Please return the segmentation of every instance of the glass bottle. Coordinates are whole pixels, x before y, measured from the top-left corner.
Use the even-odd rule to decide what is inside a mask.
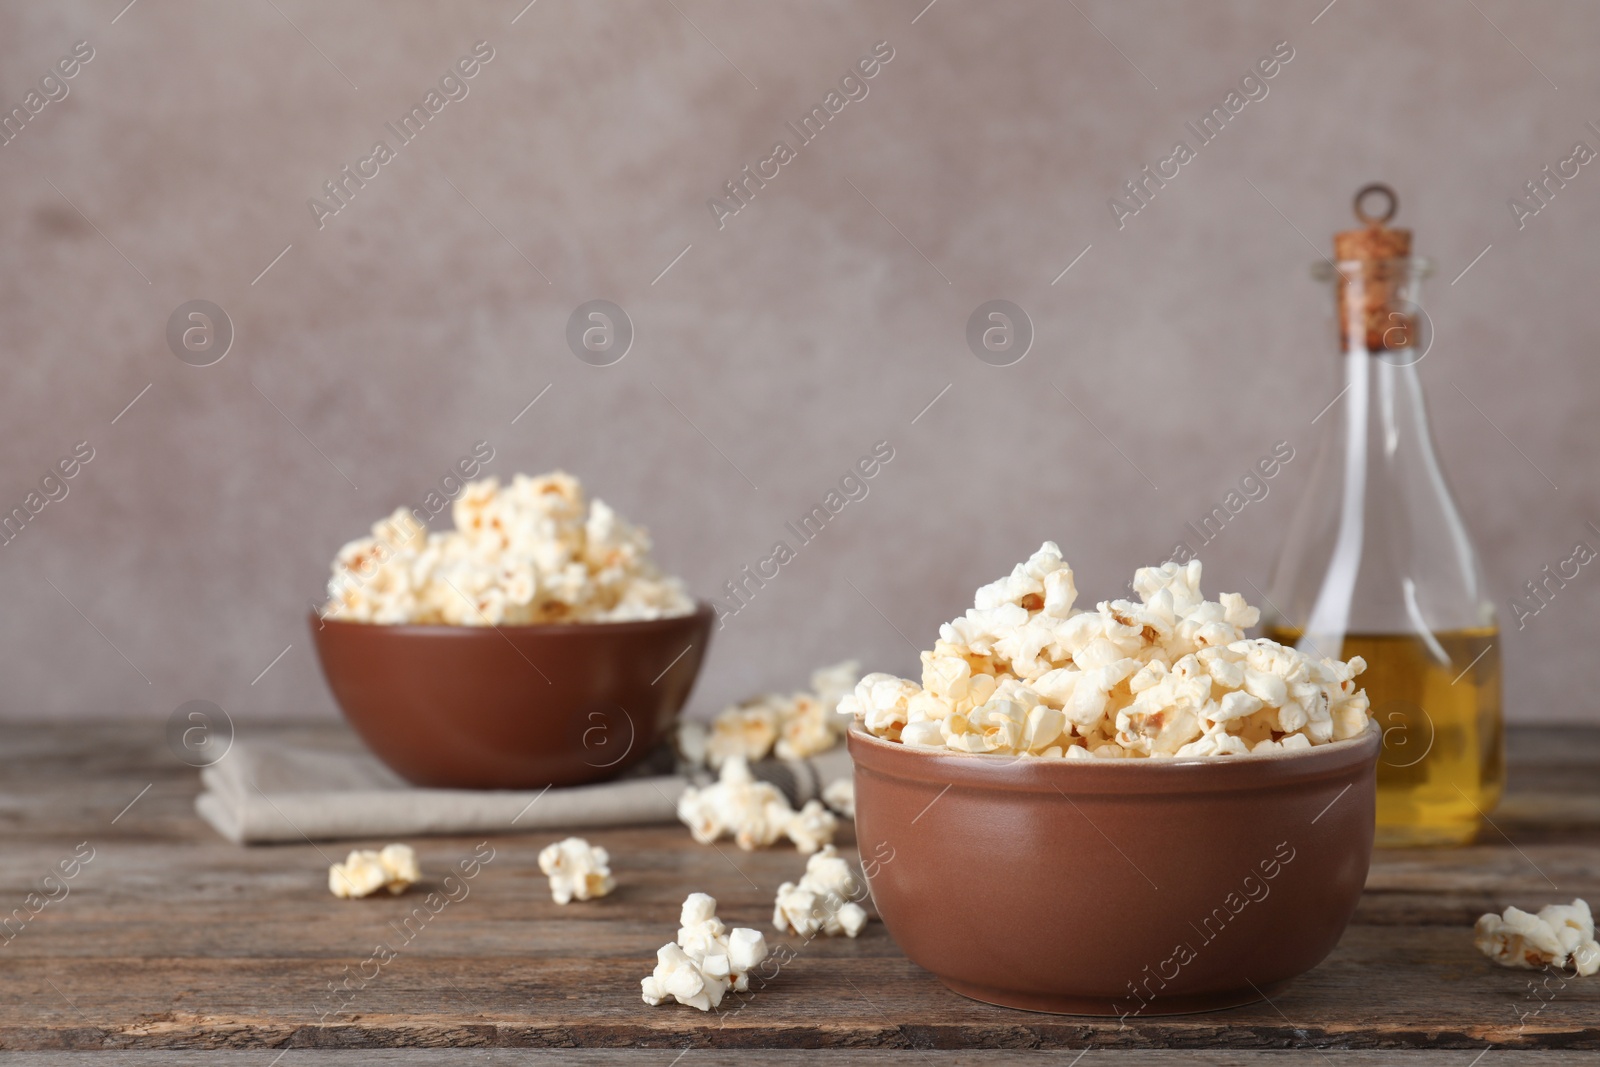
[[[1334,284],[1341,342],[1339,395],[1319,417],[1322,437],[1305,496],[1300,502],[1274,569],[1265,618],[1267,636],[1312,654],[1366,659],[1367,671],[1359,677],[1384,738],[1377,776],[1377,844],[1387,846],[1464,844],[1470,841],[1503,792],[1504,764],[1499,638],[1494,610],[1475,551],[1443,472],[1430,431],[1418,366],[1433,343],[1431,325],[1417,300],[1420,281],[1431,271],[1427,260],[1410,255],[1410,231],[1385,226],[1398,204],[1392,191],[1380,184],[1358,192],[1355,211],[1366,227],[1335,235],[1336,262],[1318,264],[1314,276]],[[1388,211],[1377,218],[1363,213],[1362,202],[1376,193],[1388,197]]]

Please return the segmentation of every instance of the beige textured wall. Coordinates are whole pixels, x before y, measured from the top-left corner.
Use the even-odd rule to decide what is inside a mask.
[[[1519,231],[1506,200],[1580,139],[1600,148],[1599,7],[1581,0],[1384,3],[1377,0],[1066,4],[951,0],[856,4],[540,0],[464,3],[99,1],[0,5],[0,101],[8,111],[80,39],[95,56],[0,154],[0,292],[6,353],[0,408],[0,504],[20,503],[50,465],[87,439],[95,458],[0,556],[0,715],[164,717],[186,699],[215,699],[240,719],[332,714],[303,621],[337,546],[397,504],[418,499],[479,438],[495,446],[494,472],[566,467],[655,534],[660,560],[708,595],[754,560],[875,441],[889,440],[895,458],[836,522],[719,634],[696,703],[799,683],[811,666],[858,652],[872,667],[910,671],[913,651],[971,592],[1048,537],[1060,540],[1089,595],[1113,593],[1136,565],[1164,558],[1177,535],[1280,439],[1298,458],[1204,553],[1212,591],[1262,584],[1334,386],[1327,295],[1307,277],[1359,184],[1381,176],[1403,191],[1403,218],[1441,269],[1426,293],[1439,341],[1424,365],[1439,441],[1500,599],[1597,534],[1595,277],[1600,176],[1587,166]],[[1586,571],[1506,644],[1510,714],[1523,720],[1595,720],[1588,693],[1600,577]],[[1258,99],[1119,232],[1106,200],[1284,39],[1295,53]],[[481,39],[495,54],[469,86],[320,230],[306,204]],[[705,204],[882,40],[894,59],[722,230]],[[968,314],[994,297],[1022,305],[1038,335],[1028,358],[1006,369],[980,364],[963,340]],[[593,368],[566,349],[567,315],[593,297],[625,306],[638,336],[620,364]],[[169,313],[192,298],[221,304],[237,332],[227,358],[202,369],[178,361],[163,339]]]

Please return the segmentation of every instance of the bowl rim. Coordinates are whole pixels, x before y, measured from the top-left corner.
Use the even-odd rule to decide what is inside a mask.
[[[674,624],[685,624],[715,617],[715,606],[708,600],[696,599],[694,611],[652,619],[549,622],[529,624],[473,625],[434,623],[377,623],[325,617],[319,609],[310,612],[307,617],[314,632],[329,628],[351,632],[381,632],[398,636],[449,638],[467,638],[489,634],[540,636],[604,633],[625,634],[669,627]]]
[[[1270,787],[1288,780],[1300,781],[1348,775],[1351,769],[1367,762],[1375,763],[1381,748],[1382,730],[1371,718],[1363,732],[1355,737],[1292,751],[1228,756],[1071,760],[978,753],[908,746],[871,735],[857,720],[850,723],[846,741],[858,771],[949,786],[958,785],[1029,792],[1056,791],[1066,784],[1075,790],[1095,792],[1176,791]]]

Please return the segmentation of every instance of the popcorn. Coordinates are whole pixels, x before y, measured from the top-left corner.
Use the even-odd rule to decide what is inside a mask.
[[[809,679],[811,691],[815,694],[818,701],[835,708],[840,699],[852,692],[860,676],[859,662],[855,660],[848,660],[813,671]]]
[[[739,757],[752,762],[774,755],[782,759],[802,759],[830,749],[838,743],[844,732],[836,713],[839,702],[853,690],[859,677],[859,663],[847,661],[812,672],[809,691],[786,696],[769,692],[723,710],[712,722],[708,732],[700,724],[685,722],[679,726],[679,750],[688,758],[690,751],[704,752],[703,762],[719,769],[727,759]]]
[[[608,865],[609,857],[606,849],[592,846],[582,838],[570,837],[560,842],[548,846],[539,853],[538,862],[541,871],[548,876],[554,902],[565,905],[574,899],[589,900],[609,894],[616,887]]]
[[[1103,600],[1091,610],[1077,609],[1075,578],[1054,543],[1048,542],[1008,575],[977,590],[971,610],[941,627],[933,649],[923,652],[921,684],[886,674],[868,674],[837,707],[878,737],[916,747],[1039,758],[1187,758],[1289,751],[1358,736],[1369,726],[1369,699],[1352,681],[1367,667],[1362,658],[1318,660],[1270,640],[1245,638],[1245,630],[1259,623],[1259,612],[1234,592],[1208,602],[1200,590],[1201,562],[1140,568],[1131,583],[1139,601]]]
[[[703,788],[686,787],[677,804],[677,813],[699,843],[708,844],[731,835],[740,849],[748,851],[774,844],[780,838],[786,836],[806,855],[831,842],[837,830],[837,819],[817,800],[808,801],[798,813],[794,811],[781,791],[771,783],[755,780],[744,757],[732,756],[723,763],[719,781]]]
[[[341,547],[333,565],[324,617],[379,624],[515,625],[561,621],[594,622],[652,619],[691,614],[695,607],[678,579],[663,576],[651,559],[648,532],[625,522],[603,500],[586,501],[580,482],[562,471],[534,477],[517,474],[506,488],[494,477],[467,484],[452,505],[453,531],[431,532],[403,507],[373,526],[370,535]]]
[[[670,999],[706,1011],[719,1006],[727,990],[748,991],[748,973],[768,955],[762,933],[745,927],[729,931],[716,916],[716,900],[704,893],[691,894],[682,906],[677,940],[658,949],[656,969],[641,982],[643,1000],[654,1007]]]
[[[781,759],[802,759],[830,749],[837,743],[842,734],[836,712],[838,698],[827,704],[806,694],[798,694],[792,700],[780,729],[780,735],[774,747],[774,754]]]
[[[352,851],[345,862],[332,864],[329,869],[328,878],[329,889],[337,897],[350,899],[368,896],[383,888],[388,883],[388,874],[379,860],[379,853],[370,851]]]
[[[862,888],[847,862],[831,844],[808,859],[806,870],[799,883],[784,882],[777,892],[773,923],[780,932],[789,932],[808,939],[819,934],[834,936],[842,933],[852,938],[857,937],[868,921],[867,912],[853,901]]]
[[[410,885],[420,880],[421,876],[416,854],[412,847],[404,844],[391,844],[384,847],[379,854],[379,860],[389,877],[388,887],[391,893],[398,894]]]
[[[806,802],[798,812],[794,814],[784,831],[802,854],[810,855],[831,842],[836,834],[838,823],[837,819],[820,800],[813,799]]]
[[[732,758],[741,758],[748,761],[759,760],[770,753],[779,736],[782,708],[770,702],[777,698],[763,696],[745,704],[724,709],[712,722],[706,744],[707,763],[716,769]]]
[[[675,746],[682,763],[696,768],[705,766],[709,756],[709,731],[705,723],[693,720],[679,720],[675,734]]]
[[[832,781],[824,787],[822,795],[823,802],[831,809],[846,818],[853,820],[855,815],[855,792],[853,779],[843,778]]]
[[[389,844],[380,851],[366,850],[352,850],[344,862],[330,865],[328,877],[329,890],[337,897],[346,898],[366,897],[386,887],[392,895],[401,893],[421,878],[415,851],[410,846],[402,844]]]
[[[1600,972],[1600,946],[1595,939],[1595,928],[1589,907],[1583,899],[1576,899],[1569,905],[1549,905],[1534,915],[1511,906],[1501,916],[1486,912],[1475,924],[1475,945],[1494,962],[1509,968],[1538,969],[1548,966],[1562,968],[1570,965],[1580,977]]]
[[[920,692],[914,683],[883,673],[873,673],[865,676],[858,683],[854,692],[841,700],[837,710],[843,714],[853,714],[865,721],[869,730],[878,735],[898,740],[901,729],[909,720],[908,702]]]

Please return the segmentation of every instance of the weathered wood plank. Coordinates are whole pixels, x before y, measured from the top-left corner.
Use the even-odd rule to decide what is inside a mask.
[[[1471,849],[1379,853],[1354,925],[1330,959],[1269,1004],[1200,1016],[1102,1021],[1014,1012],[963,1000],[904,959],[878,923],[859,940],[820,939],[803,946],[768,989],[718,1015],[641,1003],[637,983],[676,928],[677,909],[687,891],[711,891],[729,923],[767,927],[776,885],[800,874],[804,861],[790,848],[752,854],[700,846],[675,827],[590,832],[611,851],[621,888],[606,900],[560,907],[550,902],[534,856],[553,834],[494,836],[495,854],[463,897],[410,933],[400,926],[421,896],[338,901],[326,892],[326,863],[344,850],[306,844],[243,849],[222,842],[191,813],[196,774],[172,758],[153,727],[8,728],[0,748],[0,913],[16,905],[82,840],[96,851],[69,889],[0,949],[0,1049],[69,1049],[608,1048],[628,1062],[659,1062],[662,1051],[737,1049],[741,1064],[757,1049],[1155,1049],[1499,1049],[1600,1050],[1600,978],[1529,987],[1539,976],[1494,968],[1471,947],[1469,924],[1482,910],[1582,896],[1600,904],[1600,839],[1593,830],[1565,831],[1541,821],[1539,803],[1590,804],[1600,768],[1600,731],[1513,735],[1512,810],[1520,813]],[[430,888],[478,839],[436,838],[415,841]],[[359,970],[380,941],[401,951],[347,1003],[329,999],[328,984]],[[1544,758],[1565,769],[1549,792],[1531,792]],[[308,727],[302,735],[350,743],[328,727]],[[1234,1056],[1180,1062],[1272,1062]],[[939,1053],[938,1063],[981,1062]]]
[[[458,943],[475,917],[428,930],[347,1002],[328,1000],[325,983],[337,980],[362,957],[290,955],[225,958],[122,957],[31,959],[3,982],[0,1045],[7,1048],[364,1046],[599,1047],[1013,1048],[1224,1047],[1240,1048],[1533,1047],[1600,1048],[1600,984],[1578,980],[1534,994],[1533,975],[1491,968],[1459,929],[1352,927],[1332,957],[1269,1004],[1200,1016],[1099,1020],[1020,1013],[965,1001],[895,953],[880,929],[862,943],[820,942],[805,947],[767,989],[710,1016],[677,1005],[651,1009],[639,1002],[637,984],[660,932],[636,934],[634,952],[562,952],[509,939],[498,954],[464,953]]]
[[[213,1067],[436,1067],[675,1067],[672,1050],[557,1050],[429,1049],[321,1050],[297,1049],[285,1052],[266,1050],[59,1052],[14,1053],[6,1062],[22,1067]],[[880,1067],[1038,1067],[1045,1064],[1067,1067],[1091,1050],[1095,1056],[1083,1066],[1144,1067],[1284,1067],[1325,1062],[1315,1051],[1150,1050],[1132,1051],[1096,1048],[1079,1053],[1036,1051],[876,1051],[867,1056],[859,1052],[802,1050],[693,1050],[693,1060],[684,1054],[683,1067],[840,1067],[865,1061]],[[1388,1067],[1397,1063],[1417,1067],[1468,1067],[1462,1051],[1340,1051],[1336,1062],[1343,1067]],[[1493,1061],[1496,1067],[1576,1067],[1594,1063],[1590,1052],[1496,1050]]]

